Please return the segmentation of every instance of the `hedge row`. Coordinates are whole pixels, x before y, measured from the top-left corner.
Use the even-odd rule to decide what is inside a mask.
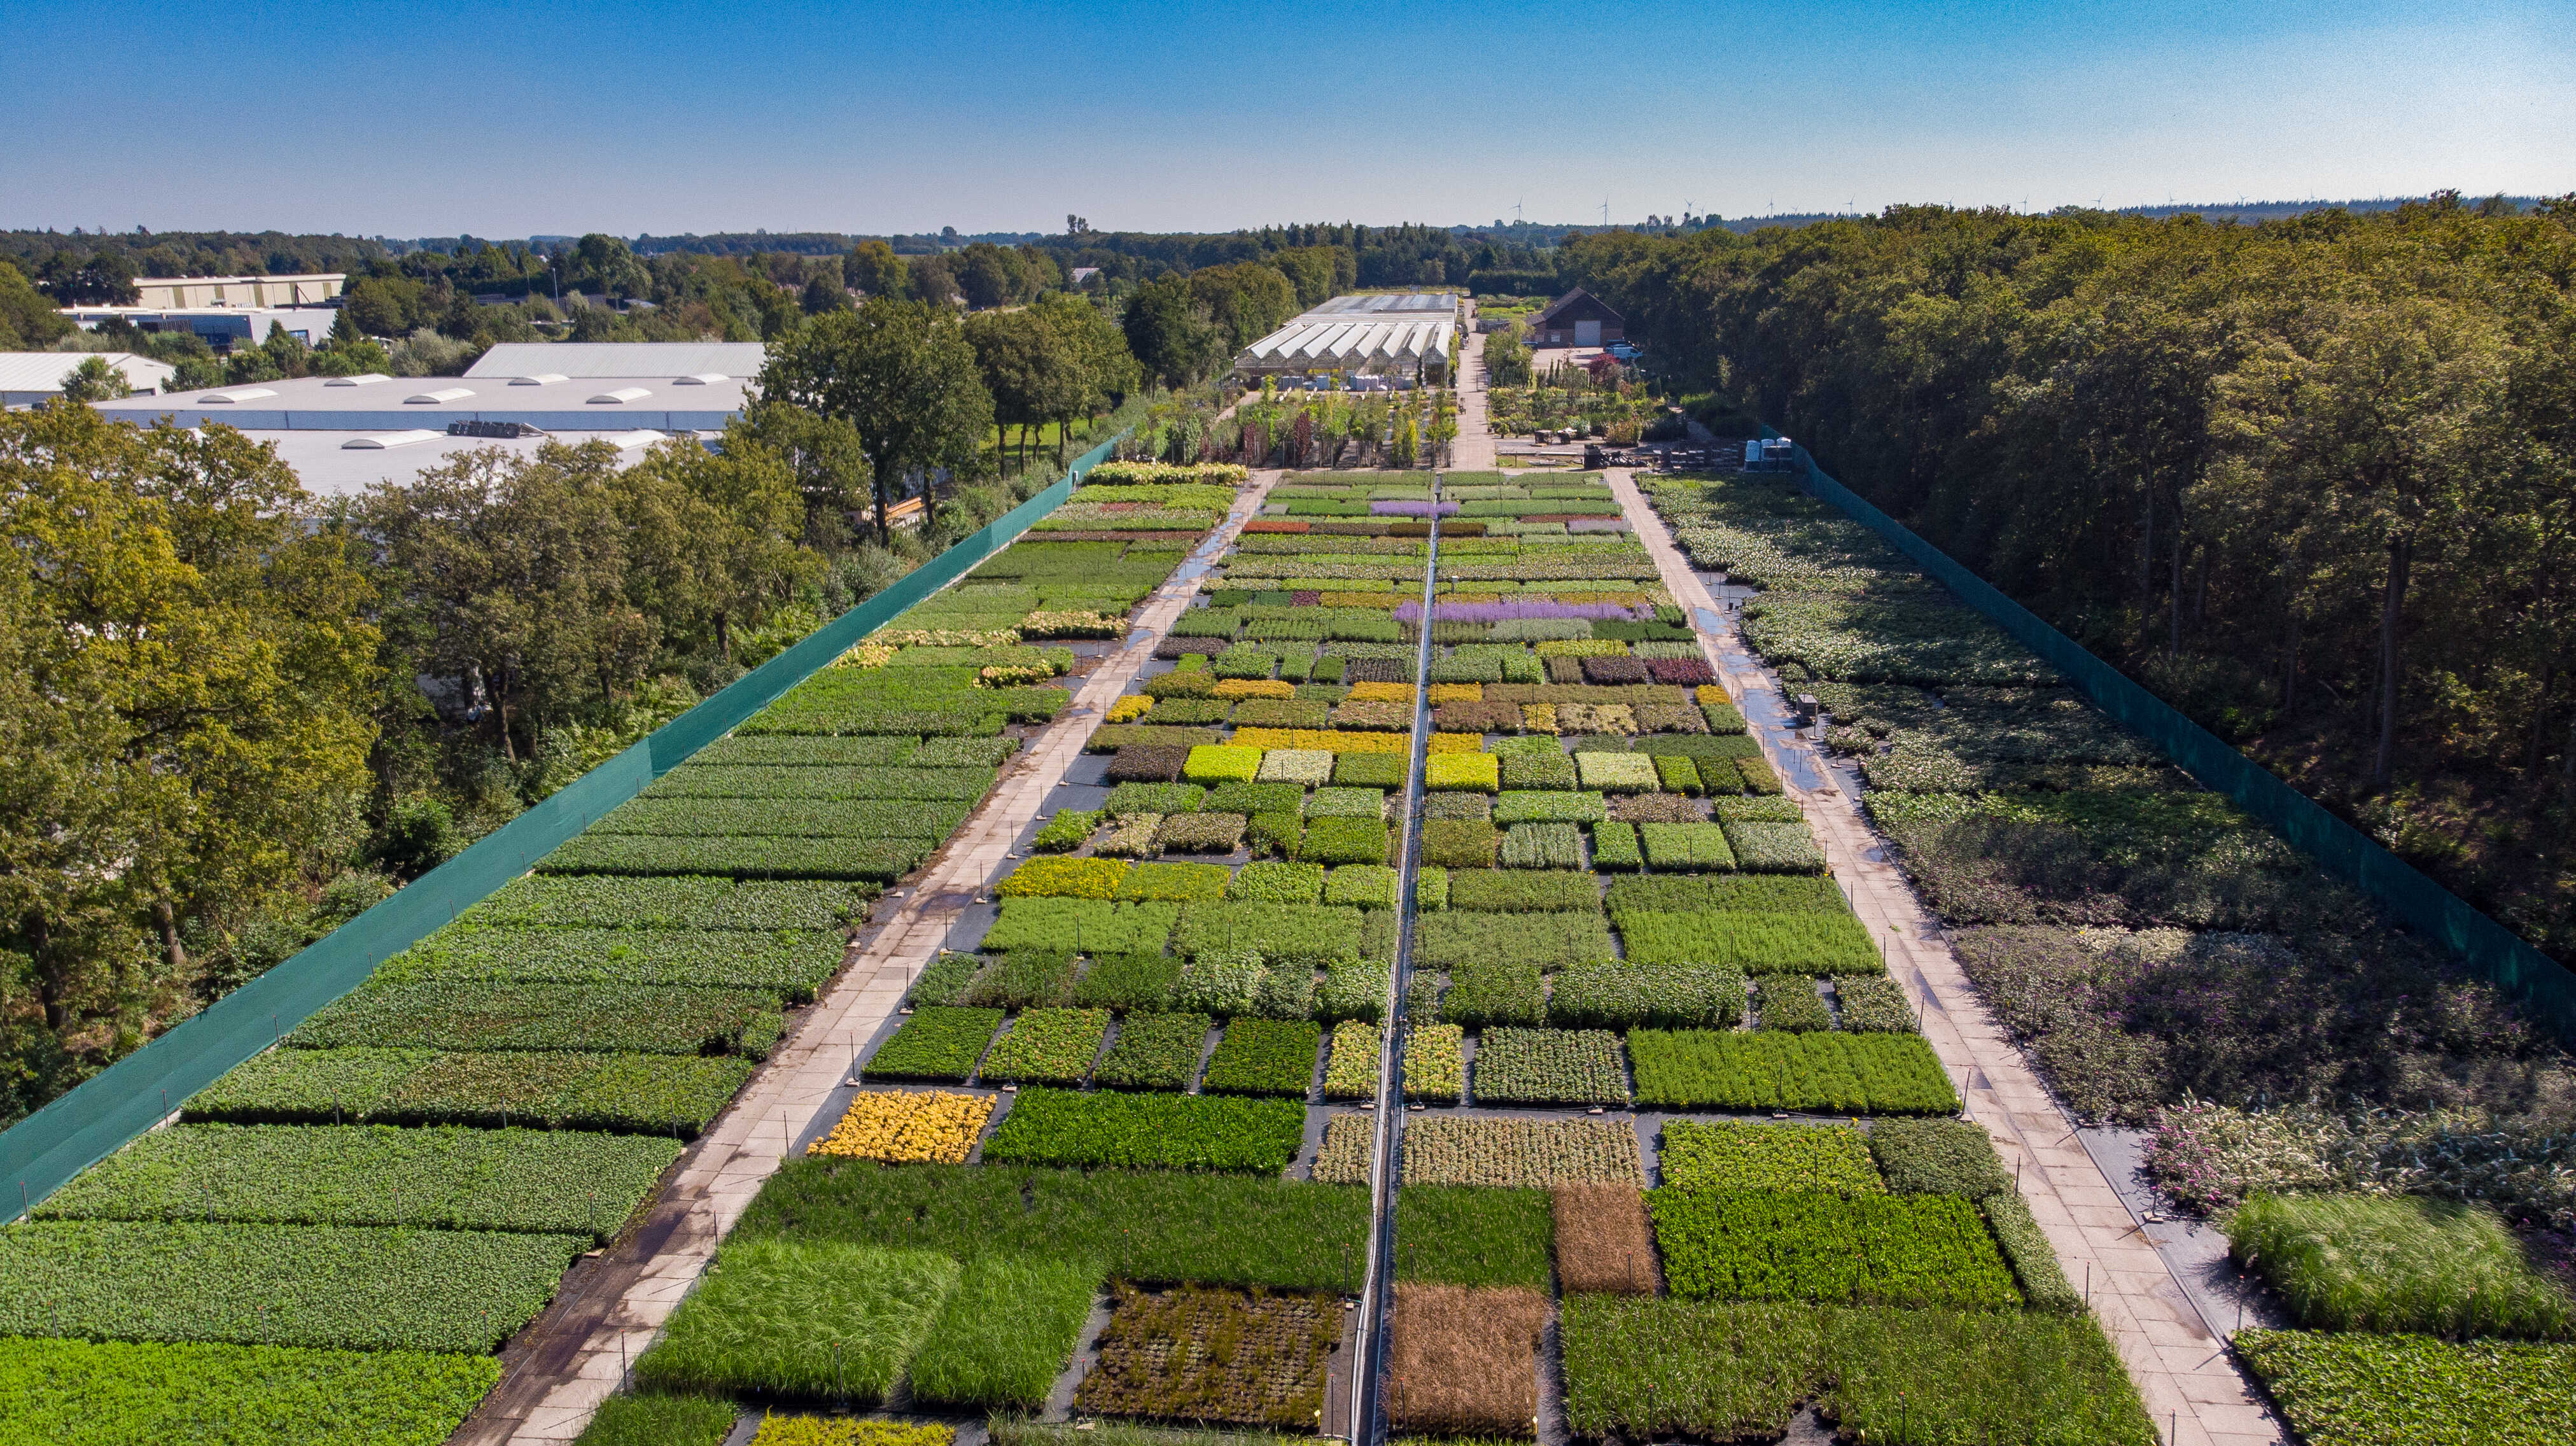
[[[743,931],[490,928],[461,923],[445,928],[387,961],[372,979],[380,983],[474,980],[651,985],[731,986],[761,989],[796,1002],[807,1002],[840,965],[845,941],[839,933],[781,931],[766,935]]]
[[[563,984],[442,980],[426,982],[372,982],[315,1013],[288,1036],[293,1047],[316,1049],[356,1047],[480,1051],[546,1050],[686,1054],[737,1052],[760,1059],[777,1037],[781,1021],[776,996],[763,991],[608,984]]]
[[[751,1074],[752,1062],[737,1056],[494,1052],[452,1053],[413,1049],[286,1049],[260,1055],[236,1068],[184,1103],[184,1120],[255,1123],[369,1122],[400,1125],[528,1126],[694,1137],[721,1111]]]

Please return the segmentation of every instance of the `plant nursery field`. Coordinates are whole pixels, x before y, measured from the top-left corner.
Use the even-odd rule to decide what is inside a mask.
[[[1830,716],[1829,746],[1858,763],[1870,811],[1991,1010],[2077,1116],[2152,1128],[2147,1170],[2181,1209],[2209,1216],[2294,1330],[2246,1332],[2239,1355],[2301,1438],[2312,1443],[2558,1439],[2576,1412],[2568,1289],[2540,1233],[2576,1227],[2576,1187],[2567,1169],[2571,1067],[2560,1043],[2434,943],[2394,928],[2366,901],[2093,707],[2055,674],[1864,529],[1782,481],[1751,478],[1660,482],[1651,499],[1694,565],[1762,589],[1744,608],[1743,639],[1796,690],[1812,692]]]
[[[1130,615],[1230,506],[1239,471],[1168,486],[1161,504],[1113,474],[961,581],[912,609],[419,944],[176,1110],[183,1123],[146,1134],[79,1177],[0,1237],[0,1416],[62,1442],[148,1439],[439,1441],[449,1434],[500,1374],[491,1354],[546,1305],[576,1254],[622,1236],[690,1140],[708,1126],[834,975],[876,895],[929,860],[984,799],[1027,738],[1066,708],[1074,640],[1122,638]],[[783,1241],[744,1257],[653,1359],[651,1381],[792,1393],[832,1381],[854,1400],[896,1381],[919,1350],[939,1370],[914,1377],[925,1400],[1029,1404],[1057,1368],[988,1329],[997,1307],[1069,1340],[1098,1282],[1088,1267]],[[817,1150],[856,1158],[959,1162],[992,1111],[989,1099],[906,1095],[924,1104],[855,1114]],[[1103,1008],[1056,1008],[1011,1034],[994,1067],[1029,1082],[1082,1080],[1111,1017]],[[863,1318],[825,1364],[793,1344],[799,1321]],[[878,1251],[870,1289],[850,1295],[832,1251]],[[621,1408],[602,1429],[639,1429],[652,1407]],[[924,1078],[940,1077],[940,1043],[914,1046]],[[1248,1064],[1255,1083],[1279,1073],[1275,1047]],[[880,1446],[945,1446],[942,1429]]]

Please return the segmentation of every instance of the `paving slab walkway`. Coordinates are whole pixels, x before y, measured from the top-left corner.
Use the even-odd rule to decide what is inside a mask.
[[[1127,641],[1083,681],[1070,707],[1012,760],[1004,776],[881,925],[855,945],[843,970],[708,1132],[690,1146],[640,1228],[609,1256],[579,1264],[549,1309],[514,1344],[504,1378],[454,1436],[455,1446],[568,1441],[578,1436],[697,1279],[766,1180],[819,1125],[863,1044],[893,1015],[919,969],[937,953],[958,916],[998,875],[1107,708],[1137,677],[1166,629],[1189,604],[1212,564],[1254,515],[1279,474],[1268,471],[1241,492],[1227,518],[1140,607]]]
[[[1792,726],[1791,702],[1746,646],[1626,470],[1608,473],[1611,489],[1680,606],[1693,610],[1705,652],[1818,837],[1860,920],[1886,945],[1889,970],[1920,1002],[1924,1034],[1961,1092],[1970,1116],[1986,1126],[2043,1232],[2127,1366],[2163,1441],[2189,1446],[2277,1446],[2286,1436],[2091,1154],[2084,1149],[2070,1120],[1977,997],[1935,920],[1928,915],[1845,785]]]
[[[1456,396],[1459,408],[1457,437],[1451,443],[1448,468],[1461,471],[1489,471],[1498,468],[1496,439],[1489,428],[1488,387],[1482,358],[1487,337],[1475,331],[1471,308],[1467,334],[1463,338]]]

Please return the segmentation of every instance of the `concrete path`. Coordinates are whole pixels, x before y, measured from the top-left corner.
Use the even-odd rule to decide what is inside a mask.
[[[2038,1223],[2131,1372],[2163,1441],[2182,1446],[2275,1446],[2286,1437],[2190,1299],[2041,1082],[1979,1000],[1936,923],[1919,905],[1902,873],[1837,776],[1790,727],[1790,703],[1737,634],[1626,470],[1608,473],[1614,493],[1680,606],[1694,610],[1706,654],[1812,825],[1860,920],[1886,944],[1890,971],[1922,1003],[1923,1030],[1975,1118],[1986,1126]]]
[[[1450,469],[1463,471],[1489,471],[1498,468],[1496,440],[1490,431],[1486,380],[1483,363],[1485,336],[1474,331],[1471,313],[1468,333],[1463,337],[1457,395],[1459,407],[1458,435],[1451,444]]]
[[[860,944],[843,970],[709,1131],[689,1148],[641,1228],[611,1256],[579,1263],[553,1305],[513,1344],[503,1380],[451,1440],[459,1446],[567,1441],[577,1437],[715,1255],[718,1245],[800,1140],[814,1134],[864,1042],[894,1013],[918,970],[936,954],[958,914],[1003,871],[1024,832],[1081,751],[1098,718],[1138,675],[1165,631],[1194,597],[1208,568],[1254,515],[1279,473],[1269,471],[1239,495],[1228,517],[1137,613],[1128,640],[1083,682],[1070,708],[1014,759],[1004,777],[882,925]]]

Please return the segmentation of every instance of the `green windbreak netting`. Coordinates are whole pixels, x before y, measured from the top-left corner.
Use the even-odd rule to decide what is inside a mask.
[[[2329,871],[2377,899],[2394,918],[2451,948],[2496,985],[2525,1002],[2564,1037],[2576,1039],[2576,975],[2174,709],[1825,473],[1802,446],[1793,451],[1812,492],[1875,532],[2045,661],[2112,717],[2164,750],[2177,764],[2272,827]]]

